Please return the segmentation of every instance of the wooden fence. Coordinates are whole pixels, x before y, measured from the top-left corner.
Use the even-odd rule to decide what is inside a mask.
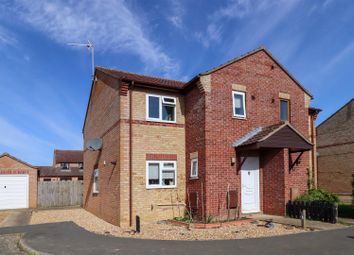
[[[331,203],[323,201],[304,202],[302,201],[289,201],[286,207],[288,216],[294,218],[301,218],[301,214],[302,210],[306,210],[306,218],[310,220],[316,220],[335,224],[337,221],[338,209],[338,205],[335,203]]]
[[[38,182],[38,197],[37,204],[39,208],[65,207],[68,206],[81,206],[83,201],[83,181],[74,180],[76,181],[61,181],[43,182],[45,181]]]

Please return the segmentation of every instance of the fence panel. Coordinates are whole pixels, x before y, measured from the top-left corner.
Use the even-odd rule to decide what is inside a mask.
[[[316,220],[335,224],[337,221],[338,210],[338,206],[336,203],[332,203],[321,201],[306,202],[300,201],[289,201],[286,207],[288,216],[294,218],[301,218],[301,214],[303,209],[307,210],[306,211],[306,218],[310,220]]]
[[[39,208],[65,207],[66,206],[81,206],[83,201],[83,181],[74,180],[76,181],[64,181],[42,182],[38,182],[38,201],[37,203]]]

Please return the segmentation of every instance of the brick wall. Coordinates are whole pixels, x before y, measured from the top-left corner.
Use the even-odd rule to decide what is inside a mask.
[[[120,126],[118,125],[119,117],[119,94],[117,82],[104,77],[100,77],[93,88],[84,131],[84,140],[85,145],[89,139],[100,137],[103,141],[103,147],[101,152],[84,151],[84,208],[110,223],[119,225],[120,209],[119,187],[120,181],[119,156],[119,150]],[[92,190],[93,172],[97,166],[100,170],[100,189],[99,194],[93,194]],[[119,162],[116,165],[112,164],[113,161]]]
[[[210,89],[204,89],[204,95],[205,105],[199,105],[199,111],[205,111],[204,125],[205,129],[205,157],[200,160],[199,165],[205,165],[205,188],[205,214],[224,216],[227,212],[225,204],[227,188],[229,186],[240,191],[240,177],[237,173],[236,166],[231,164],[231,158],[236,156],[232,143],[255,128],[280,123],[279,93],[285,93],[290,97],[291,124],[301,132],[305,137],[309,138],[309,129],[308,106],[305,101],[305,93],[263,50],[252,55],[219,70],[211,74],[211,84]],[[232,92],[234,85],[240,85],[246,89],[246,99],[247,119],[237,119],[232,117]],[[292,184],[301,186],[302,191],[307,184],[307,169],[309,165],[309,159],[306,153],[297,174],[289,177]],[[290,191],[286,190],[285,198],[289,197]],[[190,166],[187,162],[187,172]],[[187,115],[187,128],[189,124]],[[186,152],[192,151],[192,147]],[[190,181],[187,186],[190,187]],[[189,133],[188,129],[187,138]]]
[[[29,176],[29,208],[36,208],[37,206],[37,169],[29,166],[18,161],[12,158],[7,156],[4,156],[0,158],[0,175],[3,174],[28,174]]]
[[[273,150],[264,151],[261,156],[261,165],[263,173],[263,181],[266,185],[263,186],[263,212],[266,214],[284,215],[285,187],[285,165],[284,150],[280,149],[275,149]]]
[[[173,93],[142,89],[136,87],[122,94],[118,88],[118,84],[101,74],[98,78],[92,92],[84,133],[85,144],[90,138],[99,137],[103,138],[103,147],[101,152],[84,151],[84,158],[85,173],[84,178],[84,205],[86,209],[114,225],[129,226],[130,191],[129,172],[130,149],[129,134],[130,130],[129,121],[130,116],[129,107],[130,93],[132,98],[132,221],[134,225],[135,215],[139,215],[142,221],[153,221],[171,218],[183,213],[183,209],[169,204],[185,203],[185,150],[184,107],[183,96]],[[159,155],[161,160],[167,159],[166,155],[172,155],[176,158],[177,166],[177,188],[169,189],[146,189],[146,155],[152,157]],[[146,93],[177,97],[176,108],[177,123],[164,123],[146,121]],[[92,194],[92,175],[96,164],[100,171],[100,194]],[[117,162],[113,166],[112,161]],[[178,196],[179,202],[176,202]]]
[[[352,100],[331,117],[317,127],[317,140],[318,148],[317,148],[319,155],[317,159],[318,161],[318,183],[320,188],[333,192],[340,193],[351,193],[352,172],[354,174],[354,100]]]
[[[139,215],[142,222],[151,221],[156,221],[164,219],[170,219],[178,215],[183,216],[184,208],[176,206],[169,206],[172,204],[185,203],[185,175],[186,171],[185,166],[185,113],[183,96],[173,93],[143,89],[139,88],[135,88],[128,93],[132,93],[133,107],[132,111],[133,121],[133,133],[132,156],[133,179],[132,183],[133,187],[133,192],[132,196],[133,204],[132,211],[133,218],[135,221],[135,215]],[[177,166],[177,187],[170,189],[146,189],[146,160],[176,160]],[[177,97],[176,104],[176,124],[153,122],[146,121],[146,94],[153,94]]]
[[[194,87],[190,92],[186,94],[185,98],[186,114],[186,148],[185,152],[186,164],[186,172],[187,188],[186,192],[190,194],[190,193],[197,192],[200,200],[198,204],[201,204],[202,195],[205,194],[205,186],[202,192],[202,183],[205,179],[205,167],[206,163],[205,152],[205,97],[204,92],[199,88],[203,85],[199,84],[199,86]],[[197,154],[198,162],[198,178],[190,179],[191,163],[191,157],[190,157],[192,153]],[[197,217],[202,218],[202,211],[198,209],[198,213]],[[203,201],[205,204],[205,196]],[[187,200],[187,204],[189,203]]]

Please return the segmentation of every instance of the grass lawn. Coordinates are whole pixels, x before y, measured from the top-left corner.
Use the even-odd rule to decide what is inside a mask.
[[[0,211],[0,224],[9,214],[9,212],[4,211]]]
[[[338,207],[338,216],[342,218],[353,218],[354,220],[354,207],[350,204],[339,204]]]

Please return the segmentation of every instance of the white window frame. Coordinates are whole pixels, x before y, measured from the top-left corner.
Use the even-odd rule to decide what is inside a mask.
[[[191,164],[190,177],[193,178],[198,178],[198,158],[193,158],[195,159],[191,159]],[[196,162],[196,174],[193,174],[193,163]]]
[[[177,103],[176,97],[167,96],[163,96],[154,94],[147,94],[146,97],[146,120],[151,121],[161,122],[170,123],[176,123],[177,121],[177,115],[176,113]],[[150,96],[159,98],[159,117],[157,118],[153,118],[149,117],[149,98]],[[173,121],[165,120],[162,119],[162,108],[163,104],[167,105],[174,106],[174,114],[175,118]],[[174,103],[170,102],[166,102],[165,99],[171,99],[175,102]]]
[[[233,110],[233,117],[243,119],[247,118],[246,117],[246,93],[241,91],[232,91]],[[242,102],[244,110],[244,114],[243,115],[237,114],[236,115],[235,102],[235,95],[241,95],[243,99],[243,102]]]
[[[98,194],[99,192],[99,187],[97,190],[97,184],[95,180],[96,176],[97,178],[97,182],[101,181],[100,180],[100,172],[99,168],[95,169],[94,168],[93,177],[93,182],[92,186],[93,184],[92,190],[93,194]]]
[[[177,162],[175,161],[161,161],[149,160],[147,161],[146,162],[146,189],[167,189],[176,188],[177,186]],[[154,184],[150,185],[149,182],[149,164],[159,164],[159,184]],[[174,185],[172,185],[166,186],[162,185],[162,174],[163,170],[173,170],[175,175],[175,181]],[[174,165],[174,167],[173,168],[169,168],[163,167],[164,162],[165,163],[173,163]]]

